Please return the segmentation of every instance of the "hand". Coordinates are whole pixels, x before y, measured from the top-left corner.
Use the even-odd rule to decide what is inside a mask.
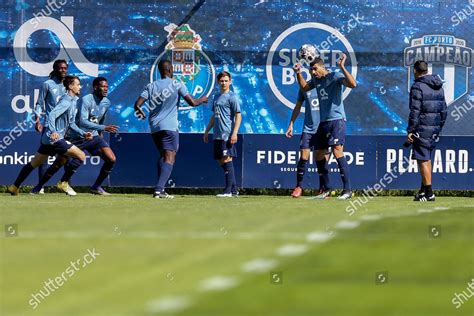
[[[339,67],[341,70],[344,69],[345,65],[345,62],[347,58],[347,56],[343,53],[341,57],[338,61],[337,63]]]
[[[286,132],[286,136],[287,138],[291,138],[293,135],[293,127],[294,126],[290,125],[287,130]]]
[[[135,116],[140,120],[142,120],[146,118],[146,116],[144,112],[141,108],[135,108]]]
[[[411,133],[410,132],[407,136],[407,141],[409,144],[413,144],[414,140],[413,138],[413,134]]]
[[[43,128],[43,127],[40,121],[36,121],[35,124],[35,130],[40,133],[42,132]]]
[[[236,134],[232,134],[230,140],[230,142],[233,146],[233,144],[237,143],[238,139],[238,135]]]
[[[93,134],[91,132],[87,132],[84,134],[84,138],[87,140],[92,140],[93,138]]]
[[[298,74],[299,73],[300,73],[302,67],[300,63],[296,63],[293,67],[294,72]]]
[[[207,145],[208,141],[208,132],[206,131],[203,136],[203,140],[205,144],[206,143]]]
[[[54,132],[50,135],[50,139],[54,142],[55,142],[60,139],[60,135],[56,132]]]
[[[104,130],[110,133],[113,133],[114,134],[118,132],[119,127],[115,125],[107,125]]]
[[[207,105],[208,101],[208,97],[206,96],[204,96],[200,98],[201,102],[202,103],[206,103]]]

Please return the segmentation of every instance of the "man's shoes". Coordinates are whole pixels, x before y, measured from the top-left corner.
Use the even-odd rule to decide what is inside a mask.
[[[65,193],[69,196],[75,196],[78,194],[72,189],[74,188],[70,187],[69,183],[65,181],[60,181],[59,183],[58,181],[57,188],[60,190]]]
[[[220,193],[216,195],[216,197],[223,198],[232,198],[233,196],[233,194],[232,193],[228,193],[222,192],[224,193]]]
[[[337,199],[340,200],[346,200],[351,199],[353,194],[352,193],[351,191],[346,190],[345,189]]]
[[[429,197],[427,196],[423,193],[424,194],[417,194],[414,199],[414,201],[421,202],[434,202],[435,200],[435,195],[433,194],[430,196]]]
[[[302,188],[298,186],[296,187],[295,187],[291,195],[292,198],[299,198],[302,194]]]
[[[10,185],[7,189],[8,193],[9,193],[13,196],[18,196],[19,194],[19,188],[14,185]]]
[[[330,197],[332,190],[325,190],[321,191],[318,195],[313,198],[317,199],[326,199]]]
[[[162,199],[174,199],[174,196],[172,195],[170,195],[164,191],[160,192],[154,192],[153,197],[153,198]]]
[[[111,194],[107,192],[100,186],[96,188],[92,187],[91,186],[91,190],[90,188],[92,194],[106,196],[110,196]]]

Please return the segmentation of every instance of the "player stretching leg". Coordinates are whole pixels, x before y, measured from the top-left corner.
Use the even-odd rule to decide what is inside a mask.
[[[242,119],[239,100],[237,96],[229,89],[232,82],[231,75],[227,71],[223,71],[216,77],[220,86],[220,92],[214,95],[212,106],[213,116],[211,117],[203,137],[206,144],[208,140],[209,131],[214,127],[214,132],[213,136],[214,142],[214,159],[217,160],[224,171],[225,177],[225,187],[223,192],[217,195],[217,197],[227,197],[238,196],[233,162],[233,158],[237,157],[237,151],[235,145],[238,140],[238,132]]]
[[[65,60],[56,60],[53,64],[53,71],[49,74],[49,79],[44,82],[41,87],[37,102],[36,103],[34,112],[35,122],[35,130],[40,133],[43,131],[43,125],[41,122],[41,114],[45,117],[43,122],[46,122],[47,117],[51,110],[55,107],[61,96],[65,94],[65,88],[63,84],[64,79],[67,75],[68,65]],[[43,177],[47,168],[47,161],[46,161],[38,167],[39,180]],[[41,190],[37,193],[43,194],[45,190]]]
[[[93,139],[87,140],[74,130],[70,130],[67,134],[68,139],[82,150],[86,150],[93,156],[99,156],[105,161],[96,180],[91,189],[92,194],[105,195],[110,195],[101,186],[104,180],[110,175],[116,160],[115,156],[109,145],[103,138],[103,131],[114,133],[118,132],[118,127],[114,125],[103,125],[110,106],[110,101],[107,97],[108,91],[108,86],[107,79],[103,77],[94,78],[93,85],[93,93],[87,95],[80,99],[77,105],[78,112],[76,116],[76,123],[81,130],[92,133]],[[66,168],[66,171],[58,185],[61,189],[69,195],[75,195],[75,191],[69,185],[70,180],[73,175],[75,170],[74,166],[82,162],[72,159]],[[47,176],[43,177],[38,185],[33,189],[32,193],[37,192],[67,161],[64,157],[58,157],[51,167],[46,171]]]
[[[75,115],[75,108],[78,96],[81,88],[79,78],[74,76],[67,76],[63,83],[66,88],[66,94],[62,96],[57,105],[51,111],[48,116],[44,127],[40,146],[35,156],[32,161],[25,165],[20,172],[14,184],[8,187],[8,192],[12,195],[18,195],[20,186],[32,171],[48,159],[49,156],[62,155],[69,157],[75,158],[83,163],[85,160],[85,156],[84,152],[70,142],[65,140],[64,136],[68,128],[72,128],[79,133],[83,133],[86,138],[92,138],[92,134],[81,131],[76,125],[74,121]]]
[[[140,119],[147,118],[141,106],[148,100],[149,118],[149,123],[153,140],[160,154],[160,158],[158,162],[158,180],[153,197],[156,198],[174,198],[165,192],[165,185],[171,174],[179,144],[178,119],[178,109],[180,97],[183,97],[188,104],[193,107],[198,106],[208,101],[206,96],[196,99],[192,98],[184,84],[178,80],[173,79],[173,70],[172,63],[168,60],[161,60],[158,64],[161,79],[155,81],[147,85],[141,95],[136,101],[134,106],[136,116]]]
[[[331,187],[327,165],[327,160],[325,157],[327,147],[331,147],[338,164],[344,188],[338,199],[348,199],[352,197],[352,193],[350,185],[349,168],[348,164],[344,156],[343,148],[345,141],[345,124],[346,118],[344,108],[342,95],[343,85],[349,88],[355,88],[357,84],[355,80],[345,67],[346,56],[344,53],[338,62],[338,65],[342,73],[336,72],[330,72],[325,68],[323,60],[319,58],[310,63],[310,70],[312,77],[312,81],[306,82],[301,73],[301,65],[297,64],[293,67],[296,73],[299,86],[305,92],[315,89],[317,90],[320,108],[320,124],[316,133],[316,164],[325,189],[317,198],[325,198],[329,196],[331,191]]]

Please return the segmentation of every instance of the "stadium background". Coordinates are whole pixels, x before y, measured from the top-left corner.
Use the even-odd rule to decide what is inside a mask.
[[[10,184],[21,165],[16,155],[32,155],[40,138],[33,132],[15,133],[10,146],[5,140],[19,124],[30,117],[26,103],[18,99],[18,95],[33,106],[35,91],[47,77],[33,75],[21,68],[18,56],[14,54],[13,44],[18,29],[41,12],[58,21],[63,17],[73,17],[73,37],[79,47],[75,50],[66,50],[68,55],[82,53],[91,63],[98,65],[99,73],[109,79],[109,97],[114,104],[108,120],[120,126],[120,134],[110,139],[119,161],[116,169],[110,180],[110,185],[149,186],[154,183],[155,150],[147,134],[147,123],[137,121],[132,114],[133,102],[153,75],[152,66],[168,44],[166,26],[186,22],[201,38],[202,50],[209,58],[213,66],[203,64],[196,81],[205,86],[205,93],[217,92],[217,86],[212,87],[212,71],[229,70],[233,75],[234,90],[241,98],[244,120],[241,129],[239,180],[243,187],[267,187],[284,188],[293,186],[295,164],[288,158],[298,147],[298,136],[289,141],[282,135],[286,129],[291,111],[275,94],[269,83],[268,66],[278,74],[278,59],[267,60],[272,46],[283,31],[302,23],[320,23],[339,30],[352,47],[357,60],[357,78],[359,85],[345,100],[349,134],[347,151],[353,154],[363,153],[364,165],[351,165],[355,188],[363,188],[376,182],[404,157],[398,155],[400,149],[406,158],[410,152],[401,148],[408,115],[408,69],[404,64],[404,50],[411,45],[411,40],[428,35],[448,35],[465,40],[467,48],[473,46],[472,17],[456,23],[463,9],[472,4],[467,1],[334,1],[325,5],[302,1],[282,2],[246,1],[237,3],[217,1],[136,1],[132,4],[124,1],[87,2],[70,0],[56,10],[48,10],[50,1],[2,1],[0,39],[2,55],[0,78],[0,132],[3,147],[0,156],[1,184]],[[456,76],[455,89],[461,96],[449,106],[447,122],[440,143],[439,167],[434,180],[440,187],[448,189],[474,189],[472,155],[473,157],[474,111],[467,110],[456,120],[453,112],[460,107],[468,108],[474,101],[472,93],[472,68],[467,68],[467,75]],[[217,186],[221,184],[220,174],[212,160],[210,147],[202,144],[200,136],[211,114],[210,105],[194,109],[182,109],[180,116],[181,146],[176,167],[169,186]],[[55,33],[39,29],[28,38],[27,52],[36,62],[49,63],[59,53],[62,41]],[[393,183],[389,188],[413,188],[419,184],[414,170],[403,174],[402,180]],[[327,36],[323,31],[308,41],[303,30],[298,39],[284,42],[291,49],[296,49],[304,42],[319,42]],[[277,164],[265,158],[258,163],[258,151],[282,152],[286,159]],[[92,76],[84,75],[71,60],[69,73],[79,74],[83,82],[83,95],[90,91]],[[88,165],[77,175],[76,184],[86,184],[95,173],[90,171],[94,166]],[[296,85],[283,86],[280,81],[275,85],[292,101],[296,96]],[[315,185],[314,172],[309,172],[307,186]],[[389,150],[397,152],[396,161],[389,160]],[[445,65],[433,65],[433,71],[442,72]],[[296,132],[301,132],[302,115],[297,123]],[[333,48],[348,51],[340,42]],[[337,177],[336,164],[332,164],[335,181]]]

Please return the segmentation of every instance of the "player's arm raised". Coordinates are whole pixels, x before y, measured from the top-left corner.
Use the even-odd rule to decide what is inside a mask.
[[[344,54],[342,54],[342,55],[338,62],[338,65],[341,71],[344,75],[345,77],[343,81],[342,82],[343,85],[350,88],[355,88],[357,85],[356,81],[352,75],[345,67],[345,62],[347,58],[348,57]]]
[[[293,69],[296,74],[298,84],[301,90],[302,90],[305,92],[311,90],[311,86],[308,83],[303,77],[301,70],[302,67],[300,63],[298,63],[293,66]]]
[[[206,143],[208,143],[208,139],[209,131],[213,128],[215,120],[215,115],[212,115],[207,126],[203,136],[203,141]]]
[[[292,112],[291,119],[290,117],[290,122],[288,128],[286,132],[286,136],[287,138],[291,138],[293,135],[293,126],[295,121],[300,113],[301,107],[303,102],[298,100]]]

